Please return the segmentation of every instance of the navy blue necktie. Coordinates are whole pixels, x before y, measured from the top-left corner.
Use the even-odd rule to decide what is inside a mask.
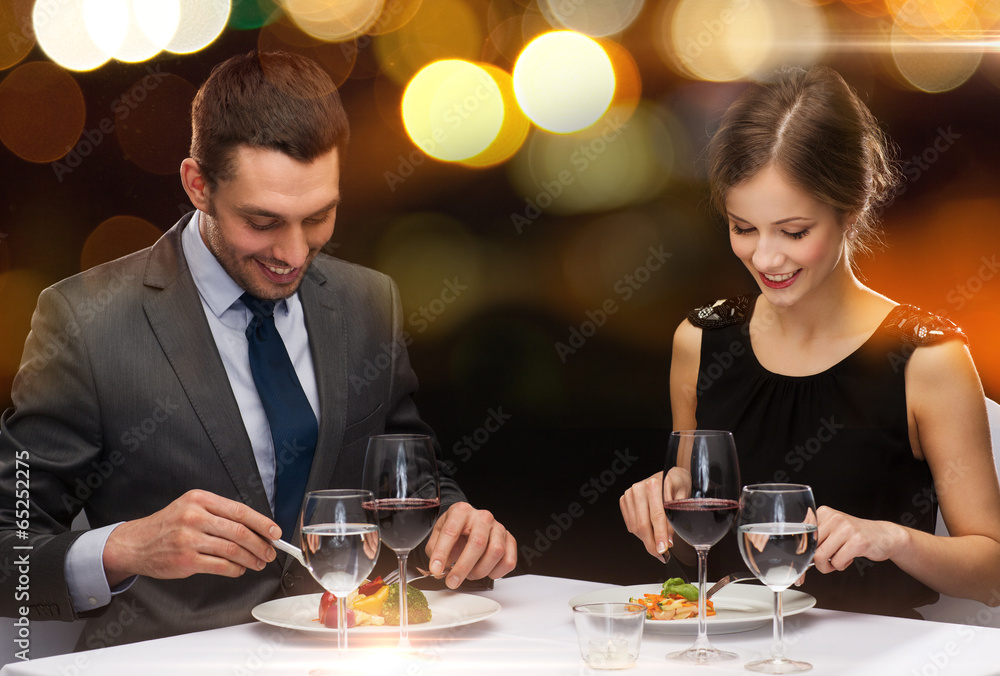
[[[275,302],[256,298],[245,292],[240,298],[253,315],[246,330],[249,347],[249,365],[270,426],[275,455],[275,520],[281,529],[283,538],[291,542],[294,534],[318,436],[317,420],[296,374],[281,337],[276,328],[273,315]]]

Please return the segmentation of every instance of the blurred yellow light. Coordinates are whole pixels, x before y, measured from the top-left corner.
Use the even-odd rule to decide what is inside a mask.
[[[900,73],[910,85],[919,90],[931,93],[948,91],[956,88],[969,79],[979,66],[983,53],[982,33],[976,15],[969,13],[965,19],[965,23],[959,30],[964,39],[950,39],[936,34],[932,41],[915,36],[911,31],[897,24],[893,26],[891,37],[892,56]]]
[[[231,4],[230,0],[180,0],[178,24],[173,37],[164,47],[169,53],[188,54],[201,50],[215,41],[225,27],[230,15]]]
[[[671,176],[674,162],[674,146],[663,112],[647,104],[640,106],[627,122],[613,109],[594,126],[574,134],[557,135],[536,130],[524,148],[507,166],[512,185],[524,199],[524,207],[510,216],[514,226],[520,233],[543,212],[561,215],[609,211],[651,199],[659,193]]]
[[[52,162],[64,156],[76,144],[84,129],[86,110],[83,94],[78,84],[66,70],[46,61],[32,61],[18,67],[0,82],[0,140],[16,155],[26,160],[37,163]]]
[[[403,27],[415,16],[421,5],[422,0],[387,0],[380,14],[367,31],[369,35],[378,35],[393,32]]]
[[[119,61],[134,63],[150,59],[161,51],[173,38],[177,30],[180,17],[179,0],[85,0],[84,24],[93,41]]]
[[[953,33],[962,29],[970,17],[976,14],[976,5],[968,0],[887,0],[887,5],[896,25],[917,38],[926,40]]]
[[[87,10],[88,0],[62,0],[58,3],[36,2],[32,14],[32,22],[39,45],[52,61],[67,69],[79,71],[89,71],[101,66],[111,58],[113,50],[103,49],[92,37],[89,30],[81,30],[81,27],[88,27],[87,14],[95,10]],[[109,21],[109,25],[122,19],[120,10]],[[112,45],[116,50],[120,43]],[[120,37],[124,40],[124,31]]]
[[[555,133],[570,133],[589,127],[604,114],[612,100],[615,89],[615,75],[610,59],[600,44],[588,37],[572,31],[557,31],[543,34],[527,45],[518,58],[513,71],[514,90],[518,101],[527,116],[538,126]]]
[[[489,167],[504,162],[514,155],[523,145],[530,130],[530,122],[518,105],[513,89],[512,76],[494,65],[482,64],[481,66],[497,83],[503,99],[504,113],[502,124],[495,140],[481,153],[462,162],[463,164],[474,167]]]
[[[420,71],[408,85],[403,95],[402,110],[403,122],[410,139],[428,155],[446,161],[466,160],[480,154],[492,144],[500,131],[504,116],[504,99],[497,82],[480,66],[461,60],[445,60],[431,64]]]
[[[539,8],[549,23],[556,28],[565,28],[596,37],[601,37],[619,33],[626,29],[636,19],[643,8],[646,0],[538,0]]]
[[[666,44],[660,46],[666,50],[668,61],[683,75],[698,79],[721,82],[748,78],[751,74],[767,68],[765,64],[774,47],[774,29],[769,6],[761,0],[679,0],[672,12],[664,12],[661,28]]]
[[[32,8],[32,0],[11,0],[0,4],[0,35],[6,36],[5,40],[0,41],[0,70],[9,68],[22,60],[31,50],[35,43],[35,37],[30,24],[30,19]]]
[[[641,78],[637,64],[628,50],[618,43],[610,40],[602,40],[600,44],[608,55],[614,69],[615,81],[615,90],[611,107],[621,114],[623,121],[627,120],[639,104],[642,90]]]
[[[356,41],[333,43],[320,40],[303,32],[288,17],[282,17],[261,28],[258,35],[258,50],[262,53],[280,51],[295,53],[315,60],[331,77],[335,86],[341,86],[351,74],[356,63],[358,51]],[[267,71],[267,60],[264,60],[265,74]]]
[[[471,61],[479,61],[484,41],[483,29],[479,19],[464,0],[429,0],[422,3],[412,18],[397,30],[384,34],[377,35],[374,39],[375,54],[382,73],[401,86],[409,82],[417,72],[429,64],[439,60],[460,59]]]
[[[285,11],[304,32],[319,39],[331,42],[339,42],[351,40],[365,33],[381,15],[385,0],[337,0],[333,3],[329,0],[282,0]]]

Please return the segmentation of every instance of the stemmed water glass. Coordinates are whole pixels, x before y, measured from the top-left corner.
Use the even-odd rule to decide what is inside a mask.
[[[364,490],[324,490],[307,493],[304,499],[300,519],[302,552],[306,567],[323,588],[335,595],[337,602],[337,623],[338,649],[342,651],[347,648],[346,598],[351,592],[358,588],[374,567],[380,547],[379,535],[375,512],[370,509],[372,493]]]
[[[706,430],[674,431],[670,437],[663,482],[664,509],[673,531],[696,550],[698,561],[699,594],[698,635],[694,644],[686,650],[669,654],[668,658],[697,663],[708,663],[737,658],[735,653],[719,650],[712,646],[707,637],[706,610],[706,561],[708,550],[728,532],[734,521],[739,507],[740,478],[735,444],[731,432]]]
[[[772,674],[784,674],[805,671],[812,668],[812,664],[787,659],[784,654],[782,604],[782,592],[802,576],[812,561],[817,545],[817,523],[815,502],[810,486],[797,484],[755,484],[743,488],[738,526],[738,543],[743,559],[757,578],[774,592],[774,634],[771,657],[745,665],[749,670]]]
[[[382,542],[397,554],[399,569],[399,604],[400,648],[409,649],[406,563],[409,553],[425,539],[432,529],[440,511],[440,493],[438,469],[432,442],[429,436],[405,434],[373,435],[368,444],[362,485],[373,493],[372,505],[377,514]]]

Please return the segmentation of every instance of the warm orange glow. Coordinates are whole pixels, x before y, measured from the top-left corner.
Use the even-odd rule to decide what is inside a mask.
[[[380,16],[384,5],[384,0],[338,0],[334,3],[327,0],[282,0],[285,12],[306,33],[320,40],[338,42],[351,40],[364,34]]]
[[[31,50],[35,43],[35,36],[31,29],[32,0],[9,0],[0,5],[0,34],[6,37],[0,41],[0,70],[9,68],[20,62]]]
[[[79,269],[84,270],[129,254],[151,245],[163,234],[158,228],[144,219],[135,216],[121,215],[105,220],[89,235],[82,249]]]
[[[433,0],[422,3],[413,18],[398,30],[374,38],[375,53],[383,73],[402,86],[408,83],[419,71],[432,62],[448,59],[479,60],[484,38],[484,32],[479,19],[464,0]]]
[[[82,91],[74,79],[64,70],[49,62],[35,61],[20,66],[0,82],[0,140],[14,153],[23,159],[33,162],[50,162],[61,158],[76,144],[84,128],[86,111]]]
[[[356,63],[358,51],[356,41],[350,41],[333,43],[320,40],[303,32],[288,19],[284,17],[269,24],[261,29],[258,36],[258,48],[259,52],[284,51],[298,54],[314,59],[330,75],[335,85],[341,86],[351,74]]]
[[[412,19],[420,8],[422,0],[386,0],[384,7],[367,32],[371,35],[377,35],[389,33],[400,29]]]

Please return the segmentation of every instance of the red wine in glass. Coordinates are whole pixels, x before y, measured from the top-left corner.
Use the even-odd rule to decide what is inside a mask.
[[[667,517],[672,527],[685,541],[694,546],[713,546],[730,530],[739,510],[739,501],[725,499],[703,498],[688,498],[667,501],[664,506]]]
[[[364,506],[368,509],[375,509],[382,542],[395,551],[410,550],[417,546],[431,531],[440,511],[440,500],[436,498],[388,498],[376,500]]]

